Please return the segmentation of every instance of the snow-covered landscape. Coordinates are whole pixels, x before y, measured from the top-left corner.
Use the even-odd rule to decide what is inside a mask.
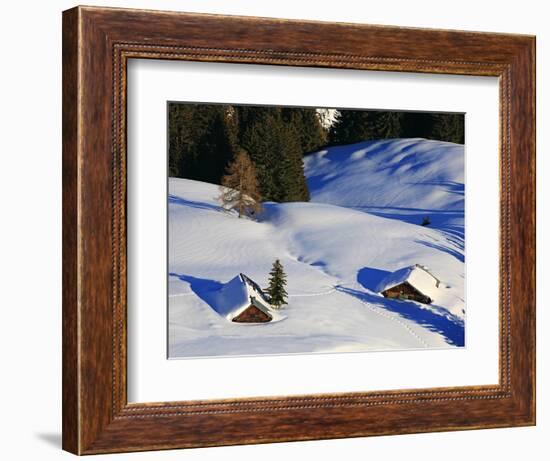
[[[304,156],[304,169],[311,200],[307,202],[265,203],[257,220],[238,217],[236,212],[220,209],[218,185],[181,178],[169,178],[169,358],[271,354],[347,352],[460,347],[464,345],[465,304],[464,299],[464,145],[415,138],[371,141],[329,148]],[[267,287],[269,273],[274,259],[280,259],[288,278],[288,305],[273,311],[273,320],[266,323],[237,323],[230,321],[230,308],[220,309],[220,294],[234,292],[235,279],[241,272],[261,287]],[[400,276],[417,264],[436,281],[430,289],[430,303],[384,297],[380,292],[395,273]]]

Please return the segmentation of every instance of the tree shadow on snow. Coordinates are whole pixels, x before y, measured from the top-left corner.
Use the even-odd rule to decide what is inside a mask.
[[[420,225],[424,217],[428,216],[431,222],[428,228],[440,230],[456,239],[458,244],[464,246],[464,227],[453,223],[456,219],[464,218],[464,210],[441,210],[398,207],[393,207],[353,206],[351,208],[385,218],[393,219],[411,224]]]
[[[338,175],[331,173],[327,174],[326,172],[321,174],[315,175],[307,178],[307,183],[309,191],[314,191],[321,190],[334,180],[338,178]]]
[[[446,181],[440,180],[442,181],[426,181],[414,183],[408,183],[411,184],[420,185],[433,186],[441,189],[448,193],[463,196],[465,195],[465,187],[464,183],[460,183],[455,181]]]
[[[424,240],[415,240],[415,242],[422,244],[430,248],[440,251],[444,252],[456,258],[460,262],[464,263],[465,259],[464,254],[457,250],[455,250],[447,246],[442,245],[436,242],[432,242]]]
[[[454,346],[463,347],[465,343],[465,334],[464,323],[458,319],[438,314],[427,308],[423,308],[414,302],[410,301],[402,301],[385,298],[381,298],[373,294],[339,286],[337,289],[342,292],[355,297],[362,301],[398,314],[405,319],[410,320],[432,331],[440,334],[445,338],[446,342]],[[431,307],[436,309],[436,306]]]
[[[169,204],[172,204],[184,206],[200,209],[212,210],[219,211],[220,207],[216,205],[203,202],[195,201],[186,199],[170,194],[169,194],[168,198]]]

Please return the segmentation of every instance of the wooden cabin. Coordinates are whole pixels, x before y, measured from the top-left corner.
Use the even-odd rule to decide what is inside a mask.
[[[257,283],[244,274],[240,273],[224,285],[211,299],[211,305],[217,313],[224,317],[230,322],[239,323],[258,324],[281,320],[286,318],[274,310],[271,305],[269,299]]]
[[[255,297],[250,297],[250,305],[232,319],[232,322],[243,323],[263,323],[270,322],[273,318],[266,308],[257,301]]]
[[[389,298],[393,298],[405,300],[412,300],[417,301],[421,303],[427,304],[431,304],[432,300],[430,297],[424,295],[413,286],[406,281],[400,284],[382,291],[383,296]]]
[[[384,297],[403,300],[410,300],[419,302],[425,304],[431,304],[438,293],[440,282],[427,268],[416,263],[415,265],[403,268],[391,273],[381,281],[377,289]]]

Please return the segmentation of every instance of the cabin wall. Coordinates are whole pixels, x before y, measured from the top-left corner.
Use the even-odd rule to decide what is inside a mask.
[[[256,307],[251,304],[247,309],[237,316],[231,321],[241,323],[265,323],[271,321],[272,319],[271,317]]]
[[[414,300],[425,304],[429,304],[433,301],[430,298],[424,295],[417,290],[411,285],[407,282],[405,282],[400,284],[386,290],[382,293],[386,298],[405,299]]]

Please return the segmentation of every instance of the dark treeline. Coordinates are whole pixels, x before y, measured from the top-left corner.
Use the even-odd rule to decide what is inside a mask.
[[[244,150],[255,165],[263,200],[282,202],[310,200],[305,178],[302,158],[304,153],[315,151],[327,143],[327,134],[322,125],[315,109],[274,107],[190,104],[170,103],[169,108],[169,175],[220,184],[225,171],[237,152]]]
[[[464,114],[412,112],[369,111],[355,110],[341,110],[338,115],[336,120],[330,128],[328,138],[330,145],[350,144],[365,140],[403,138],[423,138],[464,144]]]
[[[350,144],[366,140],[413,137],[420,137],[464,144],[464,116],[460,114],[436,114],[430,113],[344,110],[336,112],[336,119],[329,127],[315,108],[296,108],[264,106],[215,105],[180,103],[170,103],[168,107],[169,176],[178,177],[220,184],[229,164],[233,161],[238,152],[245,151],[254,164],[263,200],[282,202],[310,200],[304,173],[303,156],[328,145]]]

